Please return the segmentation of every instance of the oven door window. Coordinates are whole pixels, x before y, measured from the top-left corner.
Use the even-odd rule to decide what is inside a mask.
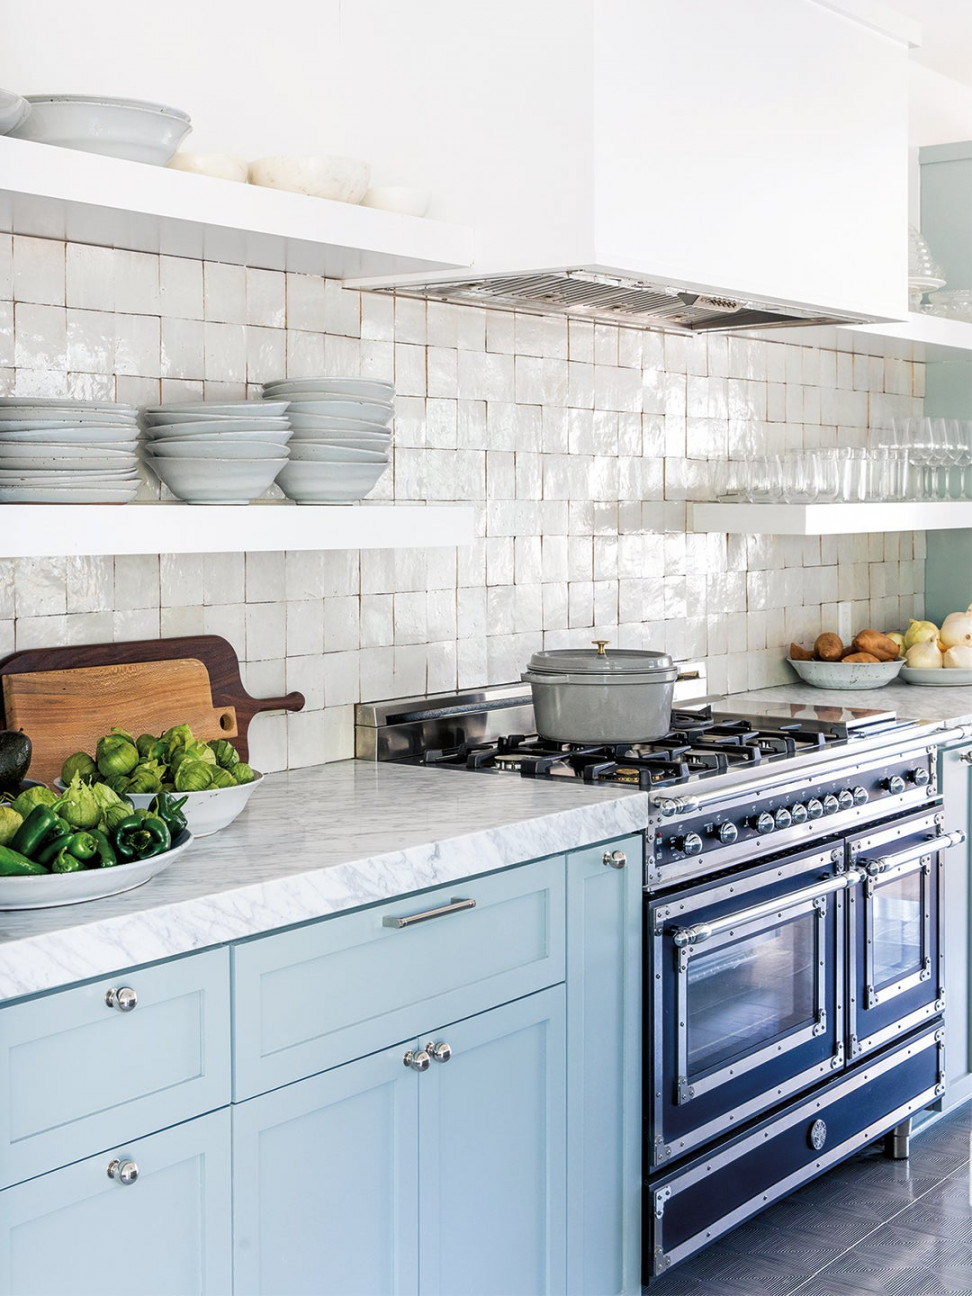
[[[827,902],[816,901],[788,907],[775,919],[753,922],[679,951],[677,996],[678,1012],[678,1101],[681,1105],[772,1059],[779,1059],[826,1030],[826,986],[823,946]]]
[[[865,885],[865,1006],[872,1008],[916,986],[931,976],[931,913],[929,895],[930,859],[926,856],[920,863],[888,880],[870,877]]]

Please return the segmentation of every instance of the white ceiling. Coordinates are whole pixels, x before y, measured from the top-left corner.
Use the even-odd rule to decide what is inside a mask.
[[[912,51],[912,59],[936,71],[972,87],[972,3],[968,0],[885,0],[889,7],[920,23],[922,30],[922,46]]]

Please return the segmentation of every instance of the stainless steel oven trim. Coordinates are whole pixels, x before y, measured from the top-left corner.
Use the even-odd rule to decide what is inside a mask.
[[[864,884],[864,922],[865,944],[864,952],[865,1006],[871,1008],[886,1002],[930,979],[932,973],[931,960],[931,908],[930,893],[931,855],[912,856],[896,867],[876,876],[868,876]],[[885,886],[914,874],[918,874],[919,888],[920,940],[916,969],[911,973],[898,979],[891,978],[882,983],[877,982],[875,974],[875,931],[874,898]],[[855,902],[852,897],[851,914]]]
[[[748,924],[804,901],[813,901],[836,891],[842,890],[863,880],[865,875],[857,871],[852,870],[836,877],[823,879],[813,886],[787,896],[783,902],[778,899],[772,899],[744,910],[689,927],[676,929],[673,935],[674,944],[680,950],[703,942],[732,928]]]
[[[695,1235],[670,1251],[657,1247],[654,1252],[652,1273],[657,1276],[679,1261],[729,1231],[756,1211],[788,1194],[808,1180],[872,1141],[881,1134],[928,1105],[944,1091],[944,1030],[938,1029],[933,1034],[921,1037],[905,1049],[898,1050],[880,1062],[861,1071],[841,1087],[841,1095],[852,1093],[897,1064],[902,1059],[930,1047],[938,1049],[938,1083],[835,1147],[824,1155],[773,1185],[771,1189],[750,1199],[717,1221],[704,1232]],[[762,1132],[757,1130],[750,1138],[711,1158],[688,1174],[653,1191],[652,1203],[656,1219],[663,1219],[666,1204],[675,1192],[691,1186],[764,1141]],[[808,1116],[825,1108],[835,1095],[832,1089],[800,1106],[778,1129],[785,1129],[804,1122]]]
[[[754,861],[759,870],[751,876],[735,876],[730,881],[708,885],[696,895],[670,901],[663,899],[653,904],[651,912],[655,930],[660,932],[666,923],[689,916],[695,908],[706,907],[744,895],[749,890],[760,889],[770,884],[805,875],[815,868],[819,868],[823,877],[842,872],[844,868],[844,853],[842,843],[840,848],[830,845],[812,854],[812,847],[807,852],[772,861]]]
[[[682,1106],[773,1060],[779,1060],[826,1032],[828,1019],[826,997],[826,969],[822,951],[829,911],[828,896],[848,885],[846,877],[841,876],[823,893],[796,893],[771,906],[754,907],[750,921],[738,921],[700,949],[695,945],[683,945],[678,952],[676,991],[677,1018],[676,1047],[677,1105]],[[692,959],[699,954],[705,955],[764,932],[774,915],[773,927],[787,926],[807,917],[814,917],[813,959],[816,968],[810,1021],[775,1037],[758,1050],[721,1066],[698,1079],[689,1080],[688,1071],[688,1029],[689,1011],[688,974]],[[835,1048],[842,1032],[838,1021],[835,1042]],[[842,918],[842,907],[837,908],[837,922]]]
[[[897,1019],[892,1023],[867,1037],[859,1040],[856,1035],[850,1035],[848,1056],[852,1059],[858,1057],[864,1053],[881,1047],[906,1034],[911,1030],[922,1025],[930,1019],[941,1014],[944,1007],[944,1001],[940,998],[923,1006],[907,1016]]]

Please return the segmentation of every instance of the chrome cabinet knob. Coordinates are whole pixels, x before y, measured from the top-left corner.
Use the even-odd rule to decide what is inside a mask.
[[[625,868],[627,863],[627,858],[625,852],[618,850],[612,851],[605,851],[602,857],[602,862],[605,866],[619,870]]]
[[[116,989],[110,988],[105,995],[105,1001],[108,1006],[122,1012],[130,1012],[136,1007],[138,1000],[136,991],[132,987],[124,986]]]
[[[404,1054],[403,1061],[405,1066],[418,1072],[423,1072],[428,1070],[431,1064],[431,1059],[429,1053],[424,1050],[417,1052],[409,1050]]]
[[[446,1042],[442,1041],[437,1043],[429,1042],[426,1046],[426,1051],[433,1061],[444,1064],[450,1060],[453,1054],[451,1046]]]
[[[126,1186],[133,1184],[139,1176],[138,1165],[132,1160],[115,1158],[111,1161],[107,1168],[108,1177],[117,1181]]]

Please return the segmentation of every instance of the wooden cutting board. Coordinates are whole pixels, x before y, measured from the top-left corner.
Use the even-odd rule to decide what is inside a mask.
[[[65,757],[81,749],[93,754],[98,739],[114,727],[157,734],[172,726],[186,722],[200,739],[230,738],[244,760],[249,756],[247,733],[252,716],[266,710],[300,710],[305,700],[299,692],[267,699],[252,699],[243,686],[236,654],[229,642],[217,636],[187,636],[178,638],[27,651],[11,655],[0,663],[5,728],[22,729],[32,739],[33,755],[29,776],[49,783],[58,776]]]

